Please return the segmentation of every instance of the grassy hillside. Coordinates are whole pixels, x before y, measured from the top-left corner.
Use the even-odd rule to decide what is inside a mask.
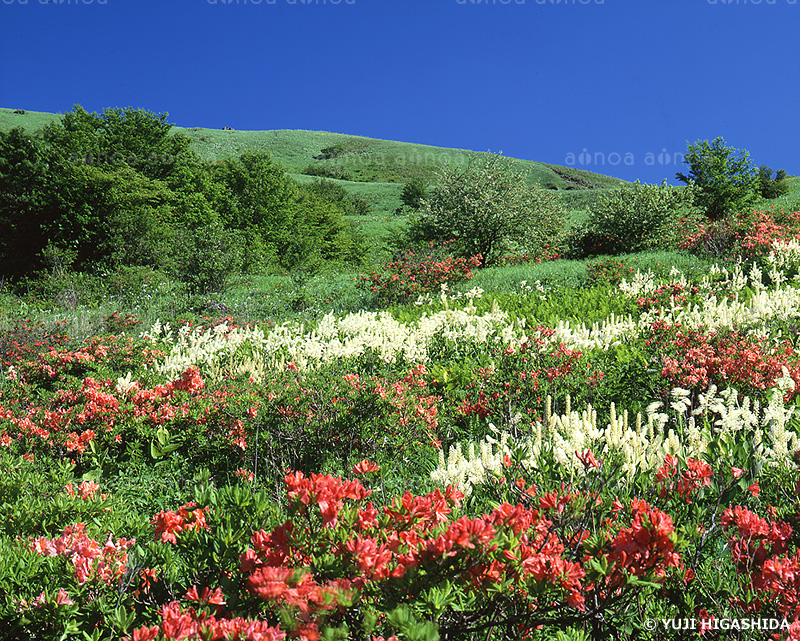
[[[400,204],[399,194],[403,183],[413,178],[432,179],[438,167],[446,163],[464,164],[477,152],[382,140],[327,132],[298,130],[244,131],[175,127],[174,131],[188,135],[200,157],[213,162],[247,152],[266,151],[300,181],[311,180],[305,172],[336,179],[350,191],[372,202],[377,216],[392,213]],[[596,190],[617,187],[628,183],[619,179],[574,168],[524,160],[510,159],[520,171],[527,175],[530,181],[554,189],[567,190],[580,206],[597,196]],[[26,111],[21,114],[10,108],[0,109],[0,131],[7,131],[16,126],[36,130],[59,118],[60,114]],[[578,192],[588,192],[579,197]]]
[[[299,182],[310,182],[319,177],[331,179],[370,204],[372,214],[353,218],[375,246],[379,246],[391,227],[404,225],[407,217],[394,215],[401,203],[400,195],[405,182],[415,178],[433,181],[438,168],[445,164],[464,164],[477,152],[384,140],[327,132],[299,130],[241,131],[175,126],[173,131],[183,133],[191,139],[195,150],[205,160],[213,162],[251,152],[266,151]],[[519,171],[525,174],[530,182],[559,190],[573,224],[585,220],[588,210],[599,196],[611,189],[631,184],[623,180],[566,166],[510,158]],[[20,113],[11,108],[0,109],[0,131],[7,131],[16,126],[36,130],[60,118],[59,114],[27,111]],[[790,181],[790,193],[782,198],[758,203],[759,208],[774,207],[796,211],[800,208],[800,177]]]
[[[0,131],[6,132],[15,127],[21,126],[29,130],[37,130],[54,121],[60,119],[61,114],[54,114],[42,112],[36,112],[13,108],[0,108]],[[20,111],[24,113],[16,113]]]

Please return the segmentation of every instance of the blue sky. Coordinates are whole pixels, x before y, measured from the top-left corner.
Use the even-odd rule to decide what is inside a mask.
[[[169,121],[182,126],[246,129],[312,129],[458,148],[499,152],[509,156],[580,167],[631,180],[672,182],[688,142],[722,136],[733,147],[749,150],[752,161],[800,175],[800,37],[800,0],[286,0],[0,0],[0,106],[62,113],[78,103],[91,111],[126,105],[169,114]]]

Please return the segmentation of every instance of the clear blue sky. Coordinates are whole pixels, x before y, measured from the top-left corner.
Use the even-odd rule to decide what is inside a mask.
[[[313,129],[465,149],[500,151],[509,156],[586,168],[631,180],[671,182],[687,143],[722,136],[732,146],[750,151],[752,161],[800,175],[800,0],[238,0],[0,0],[0,106],[62,113],[78,103],[90,111],[129,106],[167,113],[175,125],[244,129]]]

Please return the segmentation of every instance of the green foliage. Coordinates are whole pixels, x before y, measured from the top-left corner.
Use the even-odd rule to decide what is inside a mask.
[[[78,106],[66,113],[59,124],[50,124],[43,129],[43,138],[57,150],[62,159],[74,164],[84,164],[109,169],[125,166],[149,178],[163,180],[173,173],[179,165],[197,161],[197,157],[189,149],[190,141],[186,136],[172,132],[172,125],[166,121],[167,114],[155,114],[145,110],[129,108],[105,109],[100,115],[86,112],[82,107]]]
[[[447,165],[442,169],[428,199],[423,201],[419,213],[410,223],[408,237],[411,242],[440,242],[454,241],[453,249],[458,256],[465,258],[480,255],[484,265],[494,264],[505,252],[521,249],[534,254],[553,244],[563,228],[564,212],[556,195],[537,186],[528,186],[524,176],[515,170],[507,160],[497,155],[487,153],[474,156],[466,166]]]
[[[677,220],[691,213],[696,191],[690,187],[685,189],[669,186],[665,182],[660,185],[641,184],[637,181],[632,188],[622,188],[609,191],[601,196],[596,204],[591,207],[587,221],[573,232],[571,252],[578,257],[597,255],[614,255],[664,247]]]
[[[245,236],[241,231],[224,229],[220,224],[213,224],[201,228],[184,230],[180,235],[175,267],[178,278],[187,284],[190,294],[204,294],[223,291],[229,286],[236,275],[240,273],[244,262]]]
[[[426,196],[428,186],[427,182],[421,179],[415,179],[405,183],[401,195],[401,199],[404,205],[415,211],[421,207],[422,201]]]
[[[268,153],[247,153],[236,159],[228,159],[216,167],[215,179],[220,183],[224,191],[224,199],[219,213],[225,226],[260,235],[269,245],[279,246],[290,240],[293,223],[293,205],[297,197],[295,185],[285,173],[281,166],[273,162]]]
[[[759,185],[757,175],[746,150],[740,150],[726,146],[724,139],[719,137],[710,142],[703,140],[689,145],[684,162],[690,167],[687,174],[677,173],[676,178],[688,184],[694,184],[698,189],[696,202],[705,212],[709,219],[718,220],[726,215],[739,213],[754,202]]]
[[[244,257],[233,255],[228,264],[255,271],[274,261],[286,268],[328,261],[362,261],[368,252],[360,235],[341,217],[368,214],[371,206],[364,199],[317,186],[305,193],[286,174],[284,168],[264,153],[250,153],[209,168],[189,149],[190,140],[181,134],[173,134],[165,115],[130,109],[108,109],[98,116],[77,107],[60,121],[49,124],[34,137],[18,129],[0,135],[0,275],[18,279],[49,267],[45,249],[70,257],[70,269],[89,272],[112,271],[121,265],[140,265],[163,270],[175,268],[200,291],[221,286],[217,277],[197,280],[196,257],[182,255],[199,242],[197,235],[182,239],[183,230],[222,228],[243,232]],[[219,246],[219,231],[210,246]],[[217,263],[209,270],[216,273],[222,268]]]
[[[623,263],[613,260],[606,260],[606,261],[590,263],[587,267],[587,284],[591,286],[600,285],[616,285],[620,283],[622,279],[630,276],[633,268],[627,268]]]
[[[353,178],[347,170],[341,164],[319,163],[311,163],[302,170],[302,174],[324,178],[342,180],[352,180]]]
[[[0,276],[18,276],[33,268],[41,267],[41,259],[36,255],[44,248],[45,242],[41,228],[42,222],[53,218],[51,205],[45,187],[52,178],[54,173],[52,152],[40,139],[24,132],[21,128],[16,128],[7,133],[0,132]]]
[[[301,185],[301,191],[308,192],[315,194],[330,202],[338,207],[343,215],[360,216],[364,216],[371,213],[371,207],[368,201],[358,194],[352,194],[340,184],[332,180],[316,178],[311,184]]]
[[[43,250],[49,246],[73,255],[72,266],[79,270],[112,269],[118,264],[167,265],[176,228],[183,224],[195,226],[206,224],[217,217],[208,199],[213,195],[199,159],[188,150],[189,140],[181,135],[172,135],[163,115],[159,116],[140,110],[106,110],[100,117],[78,107],[64,116],[63,121],[46,126],[40,135],[30,136],[18,130],[0,136],[0,194],[0,238],[14,238],[14,243],[0,244],[0,274],[19,277],[47,267]]]
[[[339,205],[341,192],[324,180],[302,188],[289,178],[282,167],[274,162],[267,153],[248,154],[236,159],[228,159],[217,168],[216,179],[221,184],[225,194],[220,212],[226,226],[246,232],[249,237],[260,239],[266,252],[285,268],[308,267],[322,260],[361,260],[367,248],[360,248],[357,233],[342,219],[343,211]]]
[[[365,290],[373,292],[377,301],[381,304],[389,304],[412,301],[422,294],[437,294],[443,285],[448,285],[471,279],[474,275],[471,270],[480,265],[480,257],[474,257],[470,259],[458,258],[442,255],[447,247],[439,248],[427,247],[429,251],[418,254],[409,250],[405,251],[395,260],[368,274],[361,274],[358,285]]]
[[[762,198],[771,199],[786,195],[789,191],[789,186],[786,171],[782,169],[777,170],[773,178],[773,170],[765,165],[760,165],[758,172],[758,180],[759,184],[758,191]]]

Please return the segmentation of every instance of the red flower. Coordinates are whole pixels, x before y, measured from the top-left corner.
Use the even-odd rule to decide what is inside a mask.
[[[364,474],[373,472],[377,472],[380,468],[377,464],[371,462],[365,459],[359,463],[352,468],[352,472],[355,474]]]
[[[587,470],[591,468],[600,468],[600,463],[596,459],[594,455],[591,450],[587,450],[582,453],[576,452],[577,457],[583,464]]]

